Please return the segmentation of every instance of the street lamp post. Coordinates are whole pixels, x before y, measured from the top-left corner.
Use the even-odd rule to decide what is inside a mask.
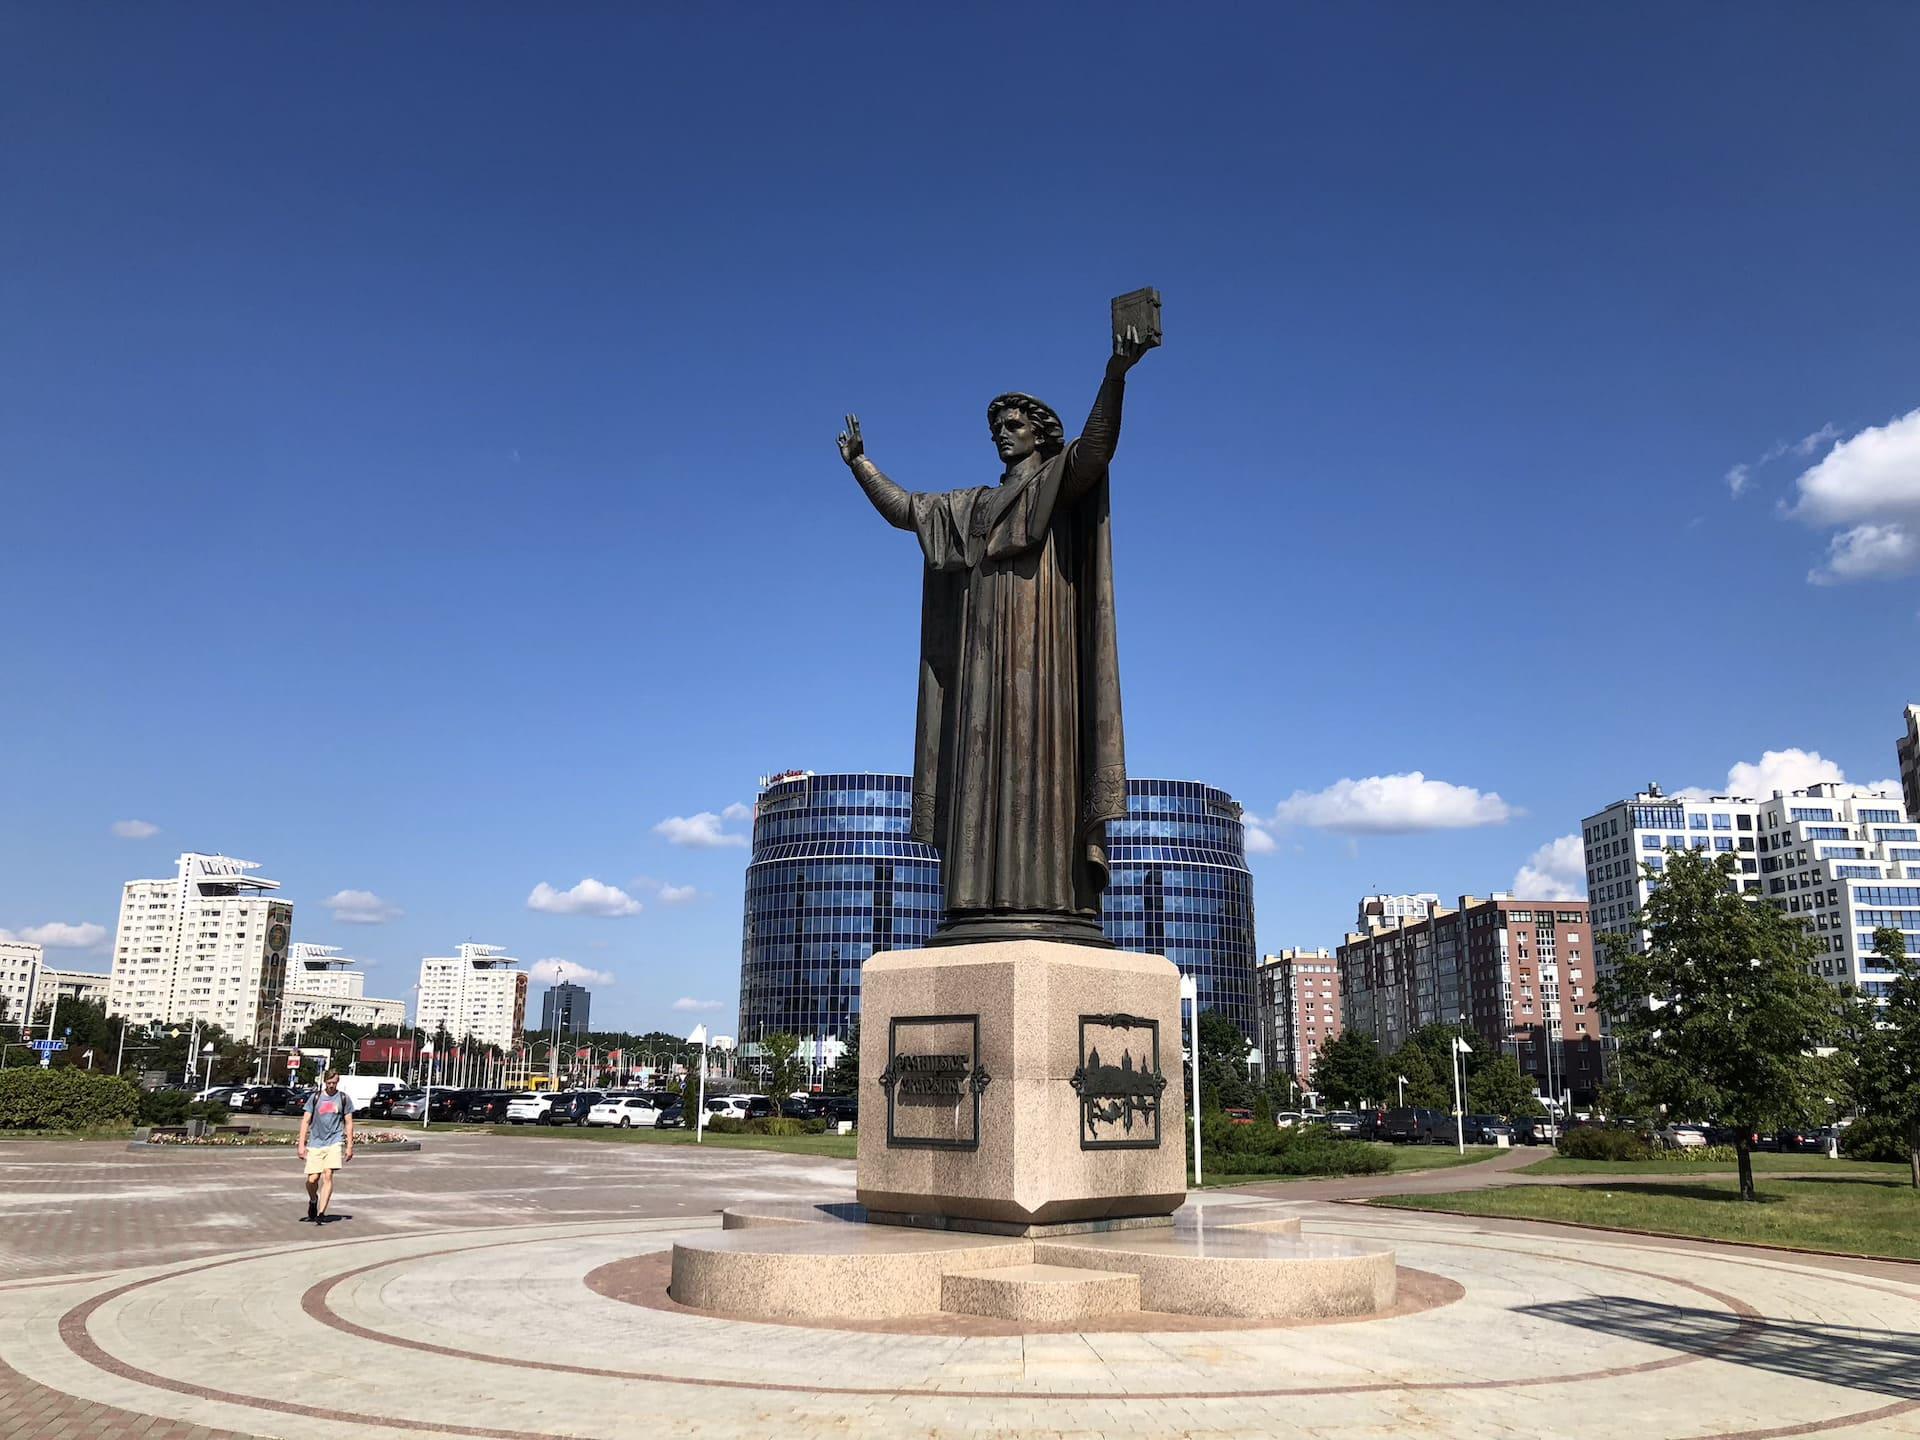
[[[422,1048],[421,1055],[426,1062],[424,1099],[422,1107],[421,1124],[423,1130],[427,1129],[430,1120],[431,1092],[433,1083],[432,1068],[433,1047],[430,1042]]]
[[[1455,1036],[1452,1045],[1452,1067],[1456,1104],[1455,1108],[1457,1149],[1459,1154],[1464,1155],[1464,1114],[1461,1072],[1463,1056],[1473,1053],[1471,1048],[1463,1038]]]
[[[214,1043],[209,1041],[204,1044],[201,1053],[204,1060],[205,1074],[202,1090],[211,1089],[210,1073],[215,1051]]]
[[[1189,1041],[1191,1064],[1191,1111],[1193,1127],[1193,1160],[1195,1183],[1200,1183],[1202,1169],[1200,1105],[1200,1056],[1197,1031],[1198,1019],[1197,982],[1193,977],[1182,975],[1180,982],[1180,997],[1189,1003]]]

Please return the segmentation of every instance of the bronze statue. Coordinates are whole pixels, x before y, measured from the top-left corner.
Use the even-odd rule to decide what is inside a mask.
[[[997,484],[932,494],[903,491],[866,457],[858,419],[850,413],[838,442],[841,455],[880,514],[894,527],[916,532],[925,558],[912,834],[942,854],[947,916],[933,944],[1022,937],[1106,945],[1098,917],[1108,874],[1105,825],[1126,815],[1127,801],[1109,532],[1108,465],[1118,444],[1125,374],[1159,340],[1157,318],[1148,332],[1125,320],[1117,300],[1112,357],[1081,436],[1068,444],[1056,413],[1028,394],[1004,393],[987,406],[989,429],[1005,469]]]

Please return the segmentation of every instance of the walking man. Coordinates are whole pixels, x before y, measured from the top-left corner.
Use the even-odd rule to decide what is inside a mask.
[[[334,1183],[334,1172],[354,1157],[353,1097],[339,1090],[339,1072],[329,1069],[323,1076],[321,1088],[309,1094],[302,1117],[298,1143],[299,1157],[305,1162],[308,1203],[306,1220],[319,1224],[326,1224]]]

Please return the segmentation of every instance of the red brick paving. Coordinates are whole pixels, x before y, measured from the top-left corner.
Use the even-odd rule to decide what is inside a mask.
[[[258,1436],[136,1413],[66,1395],[33,1381],[0,1361],[0,1440],[261,1440]]]

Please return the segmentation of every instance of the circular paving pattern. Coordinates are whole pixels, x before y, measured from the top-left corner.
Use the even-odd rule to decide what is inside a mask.
[[[1301,1207],[1308,1233],[1392,1244],[1431,1302],[1382,1317],[1312,1325],[1152,1328],[1014,1334],[963,1325],[892,1330],[799,1327],[700,1315],[626,1290],[648,1288],[682,1221],[570,1223],[293,1246],[112,1276],[0,1288],[0,1358],[28,1381],[123,1410],[248,1433],[293,1437],[438,1434],[517,1440],[654,1435],[1259,1434],[1482,1436],[1491,1433],[1665,1436],[1920,1435],[1920,1286],[1753,1255],[1492,1231],[1442,1217],[1321,1205]]]

